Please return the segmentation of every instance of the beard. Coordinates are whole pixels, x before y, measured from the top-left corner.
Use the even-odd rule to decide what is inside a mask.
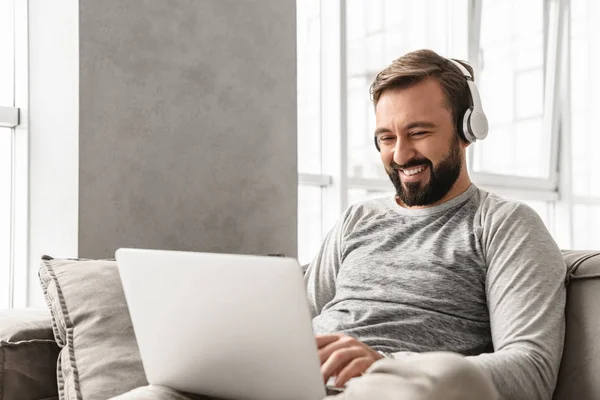
[[[427,206],[438,202],[449,192],[458,178],[462,167],[462,161],[460,144],[458,136],[456,135],[449,152],[439,163],[435,168],[432,162],[426,158],[412,160],[401,166],[392,161],[390,165],[386,170],[396,190],[398,198],[408,207],[419,206]],[[403,183],[400,178],[399,170],[421,165],[428,166],[430,176],[429,181],[425,184],[418,182],[411,182]]]

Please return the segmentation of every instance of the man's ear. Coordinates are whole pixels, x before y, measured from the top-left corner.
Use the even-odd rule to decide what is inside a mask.
[[[458,140],[460,144],[462,149],[465,149],[471,145],[471,142],[470,142],[463,137],[462,135],[457,132],[454,133],[457,135],[458,135]]]

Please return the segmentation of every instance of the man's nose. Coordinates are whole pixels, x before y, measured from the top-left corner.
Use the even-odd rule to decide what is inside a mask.
[[[397,138],[395,145],[393,149],[393,161],[399,165],[403,165],[407,163],[407,162],[415,157],[416,153],[415,149],[410,140],[408,140],[405,138]]]

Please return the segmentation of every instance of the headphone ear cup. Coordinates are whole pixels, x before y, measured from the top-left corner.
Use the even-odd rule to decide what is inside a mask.
[[[476,140],[481,140],[486,138],[488,133],[488,124],[487,117],[481,112],[477,111],[473,111],[469,118],[469,123],[470,131]]]
[[[470,143],[474,142],[476,139],[472,133],[470,124],[470,120],[472,112],[472,107],[470,107],[470,108],[466,110],[463,119],[462,130],[462,135],[465,140]]]

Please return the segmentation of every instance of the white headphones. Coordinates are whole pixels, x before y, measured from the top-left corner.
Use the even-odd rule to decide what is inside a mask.
[[[486,138],[488,133],[488,120],[483,110],[480,96],[476,85],[471,74],[469,72],[460,62],[452,59],[447,59],[456,66],[457,66],[466,79],[470,91],[472,102],[472,106],[467,109],[462,119],[463,123],[461,128],[462,136],[469,142],[474,142],[477,140],[481,140]]]

